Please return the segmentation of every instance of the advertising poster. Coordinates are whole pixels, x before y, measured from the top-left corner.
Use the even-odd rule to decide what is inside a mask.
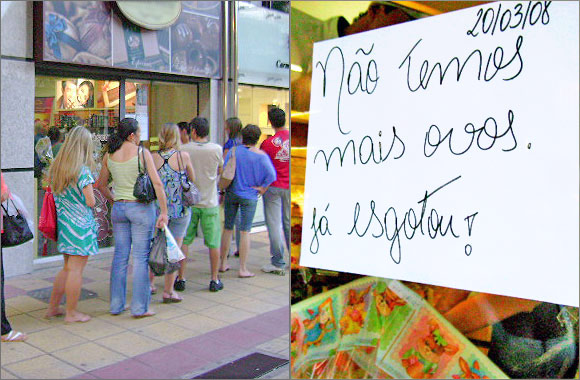
[[[44,11],[44,60],[57,61],[103,66],[111,66],[111,2],[91,1],[43,1]]]
[[[221,21],[218,16],[207,16],[210,10],[221,9],[219,2],[209,2],[205,5],[200,2],[187,2],[191,4],[184,6],[179,19],[171,28],[172,66],[172,72],[207,77],[217,77],[220,71]]]

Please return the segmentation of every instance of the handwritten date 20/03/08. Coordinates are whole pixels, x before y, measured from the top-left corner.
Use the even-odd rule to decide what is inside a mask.
[[[467,31],[467,35],[475,37],[479,36],[479,28],[484,35],[490,32],[492,36],[497,28],[502,32],[520,27],[524,31],[526,24],[533,26],[541,21],[543,25],[549,24],[550,20],[548,9],[552,1],[537,1],[532,6],[532,2],[528,2],[525,12],[523,9],[525,5],[518,3],[514,6],[512,15],[512,9],[505,9],[502,14],[502,3],[498,4],[497,10],[492,7],[485,10],[482,7],[477,13],[477,18],[472,28]]]

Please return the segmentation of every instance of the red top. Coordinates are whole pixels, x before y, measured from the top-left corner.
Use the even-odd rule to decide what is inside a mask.
[[[267,153],[271,160],[276,171],[277,179],[270,186],[285,189],[289,189],[290,181],[290,152],[289,129],[284,129],[279,131],[273,136],[267,139],[262,143],[260,148]]]

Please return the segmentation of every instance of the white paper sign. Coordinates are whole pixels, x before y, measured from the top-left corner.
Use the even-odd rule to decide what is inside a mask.
[[[579,297],[579,2],[495,2],[493,3],[316,44],[314,48],[301,261],[305,266],[391,278],[577,306]]]

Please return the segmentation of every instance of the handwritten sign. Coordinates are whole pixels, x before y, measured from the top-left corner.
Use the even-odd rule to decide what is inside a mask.
[[[315,44],[306,175],[301,265],[424,283],[578,306],[579,292],[579,72],[578,2],[498,2]]]

